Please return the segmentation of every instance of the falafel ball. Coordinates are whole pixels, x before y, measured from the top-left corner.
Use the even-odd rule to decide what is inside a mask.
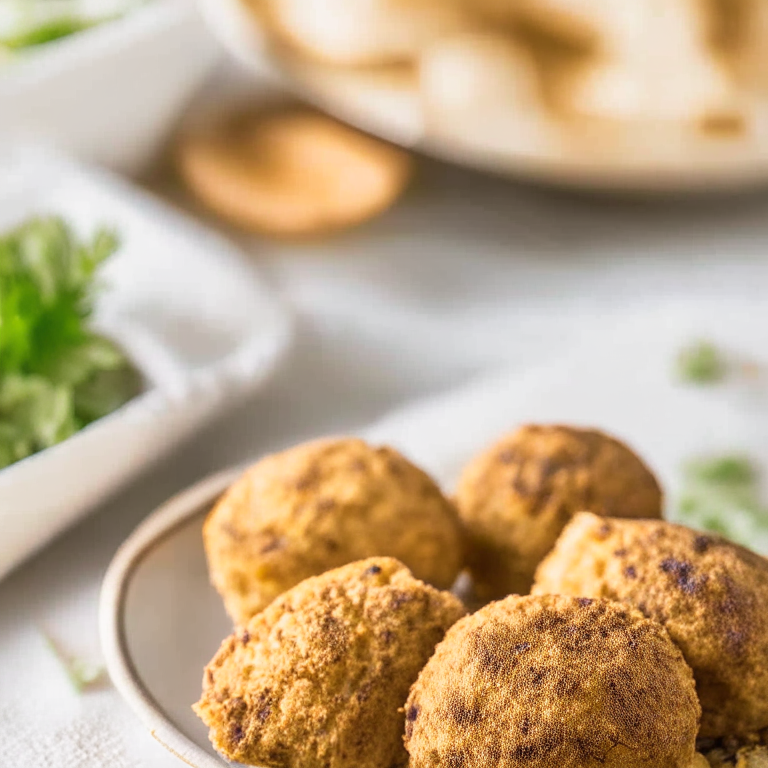
[[[448,628],[466,612],[457,597],[417,581],[401,563],[391,558],[375,558],[357,562],[304,581],[287,592],[227,639],[206,669],[201,700],[193,708],[209,727],[211,743],[226,757],[246,764],[281,768],[392,768],[408,762],[402,739],[404,727],[402,708],[410,687]]]
[[[538,569],[534,589],[535,594],[554,593],[621,600],[639,608],[645,615],[663,624],[693,670],[703,711],[700,736],[708,738],[745,736],[768,725],[768,560],[722,538],[663,521],[634,521],[602,518],[587,513],[577,515],[563,533],[553,551]]]
[[[246,472],[221,499],[205,521],[203,534],[212,582],[222,596],[228,612],[236,623],[243,623],[270,603],[275,597],[306,578],[350,562],[378,555],[395,557],[407,565],[417,577],[440,588],[449,588],[463,566],[463,539],[457,512],[432,479],[390,447],[371,447],[358,438],[313,441],[264,458]]]
[[[552,596],[513,596],[489,605],[457,623],[447,634],[412,688],[406,706],[406,747],[410,755],[410,768],[480,767],[489,768],[580,768],[599,765],[603,768],[688,768],[693,763],[700,710],[690,669],[662,626],[628,606],[609,601]]]
[[[576,512],[588,510],[597,514],[637,518],[661,518],[662,494],[658,483],[651,471],[629,448],[617,440],[598,431],[561,426],[528,425],[503,438],[465,467],[455,499],[469,539],[469,564],[478,594],[487,599],[499,598],[511,593],[529,593],[537,565],[551,549],[562,529]]]

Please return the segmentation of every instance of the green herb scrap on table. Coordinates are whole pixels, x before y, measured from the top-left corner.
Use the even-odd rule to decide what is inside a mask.
[[[682,383],[689,385],[704,386],[716,385],[736,381],[759,382],[764,372],[760,364],[753,360],[737,359],[708,340],[698,340],[682,348],[675,359],[675,378]]]
[[[41,630],[45,644],[59,664],[73,688],[80,695],[104,680],[107,671],[102,665],[89,662],[65,652],[57,641],[47,632]]]
[[[682,492],[678,506],[678,515],[684,524],[718,533],[759,552],[768,553],[768,505],[764,504],[761,497],[760,475],[756,466],[748,457],[736,455],[725,455],[691,460],[684,467]]]
[[[681,492],[677,504],[677,517],[686,525],[715,532],[759,552],[768,554],[768,506],[763,502],[760,473],[756,464],[746,455],[726,454],[706,457],[699,457],[688,461],[683,468]],[[760,365],[754,361],[743,361],[736,365],[733,357],[710,341],[700,340],[682,347],[675,361],[676,379],[688,385],[702,386],[747,380],[759,382],[763,372]]]
[[[728,364],[722,352],[712,343],[704,340],[700,340],[685,347],[679,352],[676,362],[676,373],[679,380],[691,384],[711,384],[718,383],[724,380],[728,373]]]
[[[140,375],[113,342],[93,331],[89,325],[98,288],[96,279],[98,268],[118,247],[117,237],[111,232],[102,229],[88,242],[81,242],[62,219],[51,217],[30,220],[0,238],[0,469],[64,440],[92,422],[116,410],[139,392],[141,385]]]

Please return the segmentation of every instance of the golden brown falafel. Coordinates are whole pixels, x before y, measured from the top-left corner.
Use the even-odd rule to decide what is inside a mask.
[[[390,447],[372,447],[357,439],[313,441],[262,459],[237,481],[211,512],[204,526],[204,540],[211,577],[235,623],[243,623],[271,602],[276,596],[308,577],[363,558],[378,555],[396,557],[411,568],[416,577],[442,588],[450,587],[463,566],[463,543],[460,523],[454,506],[445,498],[436,484],[423,472]]]
[[[248,764],[281,768],[392,768],[406,764],[407,756],[402,741],[405,720],[401,709],[410,687],[448,628],[466,612],[457,598],[414,579],[404,565],[390,558],[374,558],[357,562],[304,581],[281,596],[225,641],[205,671],[203,695],[194,709],[209,727],[212,744],[227,758]]]
[[[560,426],[529,425],[517,430],[474,459],[464,470],[457,492],[457,505],[469,539],[469,563],[478,593],[489,600],[515,592],[523,594],[529,592],[537,565],[551,549],[563,527],[577,511],[589,510],[597,514],[637,518],[661,518],[662,494],[654,475],[630,449],[615,439],[597,431]]]
[[[560,597],[510,597],[490,605],[453,625],[412,688],[406,706],[406,747],[410,754],[410,768],[553,768],[585,768],[589,766],[615,768],[689,768],[693,760],[700,711],[691,671],[663,628],[631,607],[610,601]]]
[[[693,670],[703,711],[701,737],[743,736],[768,726],[768,560],[714,535],[706,534],[667,522],[606,519],[585,513],[576,516],[563,532],[554,550],[537,570],[534,594],[554,593],[621,600],[638,607],[645,615],[663,624]]]

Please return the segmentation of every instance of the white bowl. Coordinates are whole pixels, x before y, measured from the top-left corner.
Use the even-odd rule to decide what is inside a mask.
[[[62,443],[0,470],[0,577],[196,429],[227,405],[257,389],[275,368],[290,340],[291,323],[286,311],[265,286],[250,263],[222,239],[111,175],[81,167],[45,152],[15,151],[12,159],[0,157],[0,232],[32,214],[60,214],[86,234],[103,222],[115,227],[123,240],[120,249],[105,265],[102,274],[107,290],[96,307],[95,326],[117,340],[147,379],[146,391],[109,416],[94,423]]]
[[[213,68],[221,50],[201,19],[194,4],[188,0],[155,0],[124,17],[43,47],[0,67],[0,138],[9,139],[44,140],[87,161],[129,174],[139,173],[152,160],[173,127],[181,109]]]

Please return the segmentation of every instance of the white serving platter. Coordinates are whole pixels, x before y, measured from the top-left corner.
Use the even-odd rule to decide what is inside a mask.
[[[598,426],[625,439],[643,455],[659,475],[667,491],[667,509],[673,519],[682,463],[691,457],[712,452],[743,452],[768,468],[768,312],[759,306],[712,304],[705,307],[681,306],[646,314],[587,342],[567,357],[521,375],[502,373],[445,395],[403,409],[362,433],[370,442],[392,444],[429,471],[450,491],[463,464],[476,452],[505,431],[525,422],[559,422]],[[220,601],[208,582],[200,528],[207,510],[241,470],[235,469],[208,479],[176,497],[150,516],[121,547],[108,571],[102,589],[100,615],[102,646],[109,673],[119,692],[160,743],[193,768],[219,768],[227,764],[209,746],[206,729],[189,708],[199,695],[203,668],[231,628]],[[733,356],[762,364],[764,377],[715,387],[699,388],[677,382],[671,368],[679,346],[702,335],[724,346]],[[768,538],[765,534],[751,543],[768,553]]]
[[[116,340],[124,348],[147,380],[144,392],[111,415],[96,422],[60,444],[0,471],[0,577],[60,532],[223,409],[258,388],[275,369],[291,338],[290,315],[260,278],[253,264],[225,241],[123,181],[44,151],[28,148],[0,153],[0,232],[31,215],[62,214],[85,236],[102,223],[116,228],[123,242],[119,250],[105,265],[101,273],[106,289],[97,306],[95,326]]]
[[[753,128],[745,135],[734,140],[699,136],[677,121],[657,121],[648,123],[591,121],[583,126],[564,126],[551,119],[532,128],[530,117],[522,112],[498,125],[473,115],[461,116],[461,125],[436,124],[423,105],[414,76],[397,72],[356,70],[310,62],[275,49],[255,15],[246,8],[246,0],[197,0],[206,20],[225,48],[258,79],[269,78],[309,103],[338,118],[389,141],[456,164],[499,175],[573,189],[648,195],[713,194],[768,185],[768,100],[751,98],[747,107]]]

